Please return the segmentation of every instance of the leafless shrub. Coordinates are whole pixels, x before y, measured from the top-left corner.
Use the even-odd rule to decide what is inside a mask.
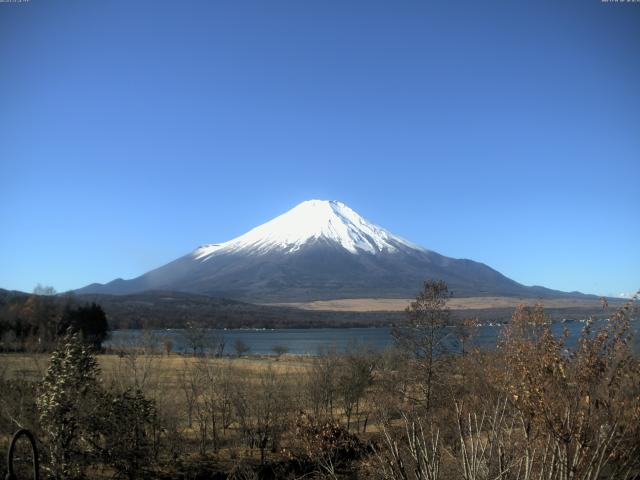
[[[363,454],[365,447],[357,436],[350,433],[336,421],[319,419],[300,411],[295,422],[295,434],[296,442],[294,446],[282,452],[291,459],[301,460],[311,465],[314,472],[322,478],[338,479],[338,473],[345,465],[357,459]]]
[[[278,360],[282,355],[289,353],[289,347],[285,345],[277,344],[272,347],[272,350],[275,354]]]
[[[379,478],[387,480],[439,480],[440,474],[442,448],[438,430],[431,425],[426,435],[421,422],[408,420],[407,416],[403,417],[404,429],[399,439],[391,433],[388,426],[383,426],[383,449],[376,450],[378,473]]]
[[[246,344],[243,340],[239,339],[234,342],[234,343],[233,347],[235,351],[237,356],[240,357],[244,355],[250,351],[250,346]]]

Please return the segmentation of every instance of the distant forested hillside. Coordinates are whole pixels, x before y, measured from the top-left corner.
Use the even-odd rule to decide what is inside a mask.
[[[224,298],[178,292],[155,292],[127,295],[107,295],[95,294],[75,295],[84,302],[96,302],[105,309],[111,326],[115,329],[128,328],[181,328],[188,322],[194,322],[206,325],[212,328],[301,328],[324,327],[342,327],[389,324],[403,314],[399,312],[350,312],[310,311],[288,307],[259,305],[241,302]]]
[[[188,321],[212,328],[299,328],[385,325],[391,323],[400,316],[400,312],[351,312],[307,311],[295,308],[257,305],[216,297],[175,292],[148,292],[133,295],[67,294],[44,296],[0,289],[0,338],[4,332],[14,332],[17,336],[40,335],[48,329],[55,329],[65,308],[95,304],[104,309],[110,329],[169,328],[182,328]]]

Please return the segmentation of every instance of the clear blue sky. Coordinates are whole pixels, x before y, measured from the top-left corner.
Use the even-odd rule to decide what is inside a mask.
[[[640,288],[640,4],[603,3],[599,0],[469,1],[258,1],[31,0],[26,3],[0,3],[0,287],[30,291],[38,281],[62,291],[119,277],[131,278],[186,253],[202,243],[228,240],[309,198],[338,199],[381,226],[444,255],[480,260],[522,283],[602,294],[628,292]]]

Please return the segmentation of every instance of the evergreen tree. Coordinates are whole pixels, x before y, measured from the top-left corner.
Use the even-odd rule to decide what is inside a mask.
[[[54,479],[70,479],[82,477],[83,468],[92,453],[90,425],[100,403],[99,398],[102,390],[98,382],[99,368],[96,359],[89,346],[80,341],[78,333],[68,332],[61,340],[57,349],[53,352],[48,369],[40,388],[40,393],[36,401],[40,423],[50,453],[50,472]]]
[[[110,465],[122,476],[131,479],[140,478],[141,474],[153,458],[155,443],[154,433],[157,428],[157,419],[155,402],[146,398],[140,389],[129,389],[119,393],[111,392],[104,395],[101,413],[96,419],[98,428],[96,429],[100,434],[101,455],[105,464]]]
[[[66,307],[61,321],[58,334],[62,334],[70,329],[74,332],[79,332],[83,340],[93,346],[96,350],[100,350],[102,343],[108,336],[109,328],[105,313],[101,306],[93,302],[89,305],[79,306],[74,308],[70,306]]]

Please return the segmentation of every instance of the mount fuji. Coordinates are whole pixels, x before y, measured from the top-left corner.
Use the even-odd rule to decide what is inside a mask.
[[[310,200],[301,203],[287,212],[227,242],[204,245],[184,256],[131,280],[117,279],[106,284],[92,284],[80,289],[76,293],[129,294],[152,290],[177,291],[226,297],[255,302],[285,302],[359,298],[413,298],[427,278],[445,280],[456,297],[487,296],[559,297],[569,294],[540,287],[527,287],[512,280],[486,265],[472,260],[449,258],[410,242],[364,219],[345,204],[337,201]]]

